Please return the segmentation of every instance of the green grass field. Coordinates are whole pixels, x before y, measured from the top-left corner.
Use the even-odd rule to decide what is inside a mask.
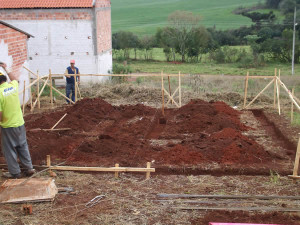
[[[261,0],[209,0],[211,1],[203,0],[112,0],[112,33],[122,30],[127,31],[131,31],[139,35],[154,34],[158,27],[163,27],[167,25],[167,18],[169,14],[177,10],[182,10],[191,11],[202,16],[202,24],[208,27],[212,27],[215,25],[217,29],[222,29],[237,28],[244,25],[251,25],[251,19],[242,16],[233,14],[232,11],[240,6],[249,7],[262,2]]]

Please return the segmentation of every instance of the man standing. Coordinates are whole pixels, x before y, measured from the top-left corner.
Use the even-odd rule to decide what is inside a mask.
[[[10,83],[7,83],[7,77],[0,71],[0,115],[1,137],[1,145],[2,149],[8,168],[9,172],[3,173],[3,176],[7,178],[21,178],[21,172],[20,167],[18,163],[18,157],[25,170],[25,175],[28,176],[34,175],[35,171],[33,168],[26,137],[26,130],[24,125],[24,121],[21,109],[20,104],[18,93],[18,77],[11,73],[7,72],[5,63],[0,62],[0,67],[2,67],[7,74],[11,81]]]
[[[71,74],[80,74],[79,71],[80,70],[76,67],[75,66],[75,60],[71,60],[70,62],[70,66],[68,67],[67,68],[65,72],[66,80],[66,97],[70,98],[71,91],[72,93],[72,97],[71,99],[74,103],[75,101],[75,82],[74,75]],[[79,85],[80,82],[80,76],[76,76],[76,78]],[[69,102],[71,101],[67,100],[67,104],[71,103]]]

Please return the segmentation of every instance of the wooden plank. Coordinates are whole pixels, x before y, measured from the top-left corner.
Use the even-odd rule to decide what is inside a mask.
[[[53,81],[52,78],[51,69],[49,69],[49,73],[50,85],[50,98],[51,108],[53,108],[53,87],[52,89],[53,85]]]
[[[293,123],[294,117],[294,105],[292,101],[291,103],[291,125]],[[294,98],[294,87],[292,90],[292,95]]]
[[[37,85],[37,97],[38,109],[40,109],[40,98],[38,97],[40,97],[39,93],[40,79],[39,75],[39,71],[37,71],[37,80],[38,78]],[[34,106],[33,107],[34,109]]]
[[[271,196],[255,195],[207,195],[189,194],[167,194],[161,193],[163,194],[157,194],[157,197],[162,198],[198,198],[217,199],[261,199],[265,200],[278,199],[283,199],[300,200],[300,196],[275,196],[269,195]]]
[[[162,115],[165,116],[164,107],[164,85],[163,81],[164,83],[163,74],[163,70],[161,73],[161,78],[162,92]]]
[[[183,210],[217,210],[236,211],[266,211],[283,212],[300,212],[300,208],[283,208],[275,207],[277,208],[267,207],[237,207],[219,206],[217,207],[172,207],[172,209]]]
[[[77,75],[76,67],[75,70],[74,78],[75,86],[75,104],[77,101],[77,78],[76,73]]]
[[[166,103],[166,107],[170,102],[171,101],[171,98],[173,99],[173,102],[175,102],[174,97],[176,93],[178,92],[179,88],[178,86],[177,89],[173,93],[171,97],[171,98],[169,98],[168,102]],[[175,104],[175,103],[174,104]]]
[[[164,91],[167,95],[169,99],[173,100],[174,104],[179,108],[180,108],[180,103],[178,104],[171,96],[165,88],[163,88]],[[180,92],[180,87],[179,90]]]
[[[76,75],[81,77],[88,76],[92,76],[99,77],[97,76],[112,77],[161,77],[161,74],[128,74],[130,75],[124,74],[78,74]],[[165,74],[162,76],[166,77],[170,76],[171,77],[178,77],[178,74]],[[52,74],[53,77],[58,77],[65,76],[64,74]],[[181,74],[181,76],[188,76],[188,74]]]
[[[246,77],[245,81],[245,85],[244,98],[244,104],[243,108],[245,108],[247,99],[247,93],[248,85],[249,73],[248,71]]]
[[[52,129],[48,129],[34,128],[36,129],[32,129],[28,131],[64,131],[71,130],[71,128],[62,128]]]
[[[119,172],[117,170],[115,173],[115,178],[118,178],[119,176]],[[119,164],[115,164],[115,168],[119,168]]]
[[[23,101],[22,112],[24,116],[25,108],[25,94],[26,86],[26,82],[24,79],[24,83],[23,96]]]
[[[57,126],[67,115],[67,113],[65,113],[59,120],[51,129],[52,130],[56,128],[54,127],[58,127]]]
[[[274,81],[274,79],[272,79],[270,83],[255,97],[245,108],[247,108],[261,95]]]
[[[261,78],[266,79],[270,78],[274,79],[274,76],[251,76],[247,77],[250,79],[255,78]]]
[[[169,88],[169,92],[171,95],[171,89],[170,80],[170,76],[168,76],[168,80]],[[172,103],[173,105],[173,102]]]
[[[49,201],[53,200],[55,196],[58,192],[57,188],[53,179],[49,178],[45,179],[46,178],[33,178],[29,179],[13,179],[7,180],[1,185],[0,190],[0,203],[15,203],[24,202]]]
[[[292,94],[281,80],[277,78],[277,79],[279,83],[284,89],[288,94],[289,97],[292,101],[298,110],[300,111],[300,107],[296,101],[295,100],[293,96],[292,95]]]
[[[103,172],[155,172],[155,168],[139,168],[121,167],[117,167],[119,168],[113,167],[108,168],[100,167],[83,167],[65,166],[52,166],[49,168],[53,170],[72,171],[78,171]]]
[[[40,92],[39,92],[37,97],[38,97],[34,103],[32,108],[31,111],[31,113],[34,109],[37,102],[38,102],[38,105],[40,101],[40,97],[43,92],[46,85],[49,79],[49,77],[48,77],[43,86]]]
[[[276,78],[276,82],[277,94],[277,102],[278,106],[276,107],[278,107],[278,111],[279,115],[281,115],[280,102],[280,97],[279,92],[280,88],[279,90],[278,80]]]
[[[275,83],[277,75],[277,68],[275,68],[274,75],[274,98],[273,105],[275,109],[276,107],[276,83]]]
[[[149,179],[150,179],[150,173],[148,170],[146,173],[146,180]],[[150,169],[151,167],[151,163],[149,162],[147,162],[147,169]]]
[[[300,139],[299,137],[298,143],[296,155],[295,160],[293,172],[293,176],[298,176],[299,163],[300,155]]]
[[[179,107],[183,106],[182,105],[182,103],[181,98],[182,97],[181,93],[182,95],[181,90],[181,73],[179,70]]]

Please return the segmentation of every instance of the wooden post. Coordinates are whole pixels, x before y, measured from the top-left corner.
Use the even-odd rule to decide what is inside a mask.
[[[28,91],[30,104],[31,106],[31,110],[32,108],[32,103],[33,105],[32,100],[32,95],[31,88],[29,88],[29,93]],[[29,86],[31,83],[31,78],[29,70],[28,72]]]
[[[49,75],[43,86],[40,92],[39,92],[37,97],[38,97],[34,103],[32,108],[31,111],[33,111],[37,102],[39,99],[41,95],[44,90],[45,86],[46,86],[49,79]]]
[[[38,78],[37,85],[37,97],[38,109],[40,109],[40,102],[39,93],[40,91],[39,90],[40,82],[39,71],[37,71],[37,80]]]
[[[274,82],[275,82],[273,78],[268,85],[253,99],[245,108],[248,108],[261,94]],[[276,95],[275,96],[276,98]]]
[[[74,74],[75,82],[74,80],[75,84],[75,104],[77,101],[77,88],[78,90],[77,85],[77,75],[76,77],[77,73],[76,68],[75,69],[75,76]]]
[[[276,84],[275,80],[276,82],[277,72],[277,68],[275,68],[274,77],[274,100],[273,105],[275,109],[276,107]]]
[[[164,82],[163,84],[164,80],[163,75],[163,71],[161,72],[161,76],[162,90],[162,115],[165,116],[164,109]]]
[[[55,129],[60,122],[67,116],[67,113],[65,113],[60,119],[51,129],[51,130]]]
[[[168,76],[169,92],[171,96],[172,95],[171,91],[170,82],[170,76]],[[171,104],[173,104],[173,101],[171,101]]]
[[[146,172],[146,180],[150,179],[150,172],[148,172],[150,171]],[[151,167],[151,163],[149,162],[147,162],[147,169],[150,169]]]
[[[244,100],[244,107],[243,108],[247,107],[246,106],[247,96],[248,82],[249,77],[249,73],[248,71],[246,77],[245,81],[245,85]]]
[[[23,108],[22,112],[23,110],[23,114],[24,116],[25,108],[25,94],[26,86],[26,82],[24,79],[24,84],[23,97]]]
[[[115,173],[115,178],[118,178],[119,176],[119,172],[117,170]],[[115,168],[119,168],[119,164],[115,164]]]
[[[291,103],[291,125],[293,123],[294,113],[294,105],[292,101]],[[294,87],[292,90],[292,95],[294,98]]]
[[[182,106],[181,103],[181,73],[179,70],[179,106],[181,107]]]
[[[51,69],[49,69],[49,73],[50,85],[50,98],[51,108],[53,108],[53,87],[52,89],[53,85],[53,81],[52,78]]]
[[[276,84],[277,92],[277,96],[278,110],[279,115],[281,115],[280,104],[279,92],[279,88],[278,79],[276,79]]]
[[[299,139],[297,149],[295,160],[295,162],[293,172],[293,176],[298,176],[299,161],[300,157],[300,137]]]
[[[47,163],[47,167],[51,167],[51,160],[50,155],[47,155],[47,161],[46,159]]]
[[[281,70],[279,68],[278,73],[278,77],[281,81]],[[280,95],[280,85],[279,87],[279,97]]]

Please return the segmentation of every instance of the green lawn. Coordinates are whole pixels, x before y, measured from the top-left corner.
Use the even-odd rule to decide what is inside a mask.
[[[182,10],[191,11],[202,16],[202,24],[208,27],[212,27],[215,25],[217,29],[221,29],[238,28],[244,25],[251,25],[251,19],[242,16],[233,14],[232,11],[240,6],[249,7],[261,2],[261,0],[209,0],[211,1],[203,0],[112,0],[112,29],[113,33],[122,30],[131,31],[139,35],[154,34],[158,27],[162,27],[167,25],[167,18],[169,14],[177,10]]]
[[[250,75],[274,75],[274,69],[277,68],[281,70],[281,75],[285,76],[286,75],[291,75],[291,65],[287,64],[277,63],[269,63],[263,67],[255,68],[239,68],[239,65],[236,63],[220,64],[212,63],[206,62],[208,63],[192,63],[174,64],[166,62],[162,62],[156,61],[157,62],[135,61],[129,61],[128,63],[133,73],[145,72],[154,73],[159,73],[163,71],[167,73],[175,74],[179,72],[186,74],[198,74],[221,75],[246,75],[247,71],[249,71]],[[295,65],[295,75],[300,75],[300,65]]]

